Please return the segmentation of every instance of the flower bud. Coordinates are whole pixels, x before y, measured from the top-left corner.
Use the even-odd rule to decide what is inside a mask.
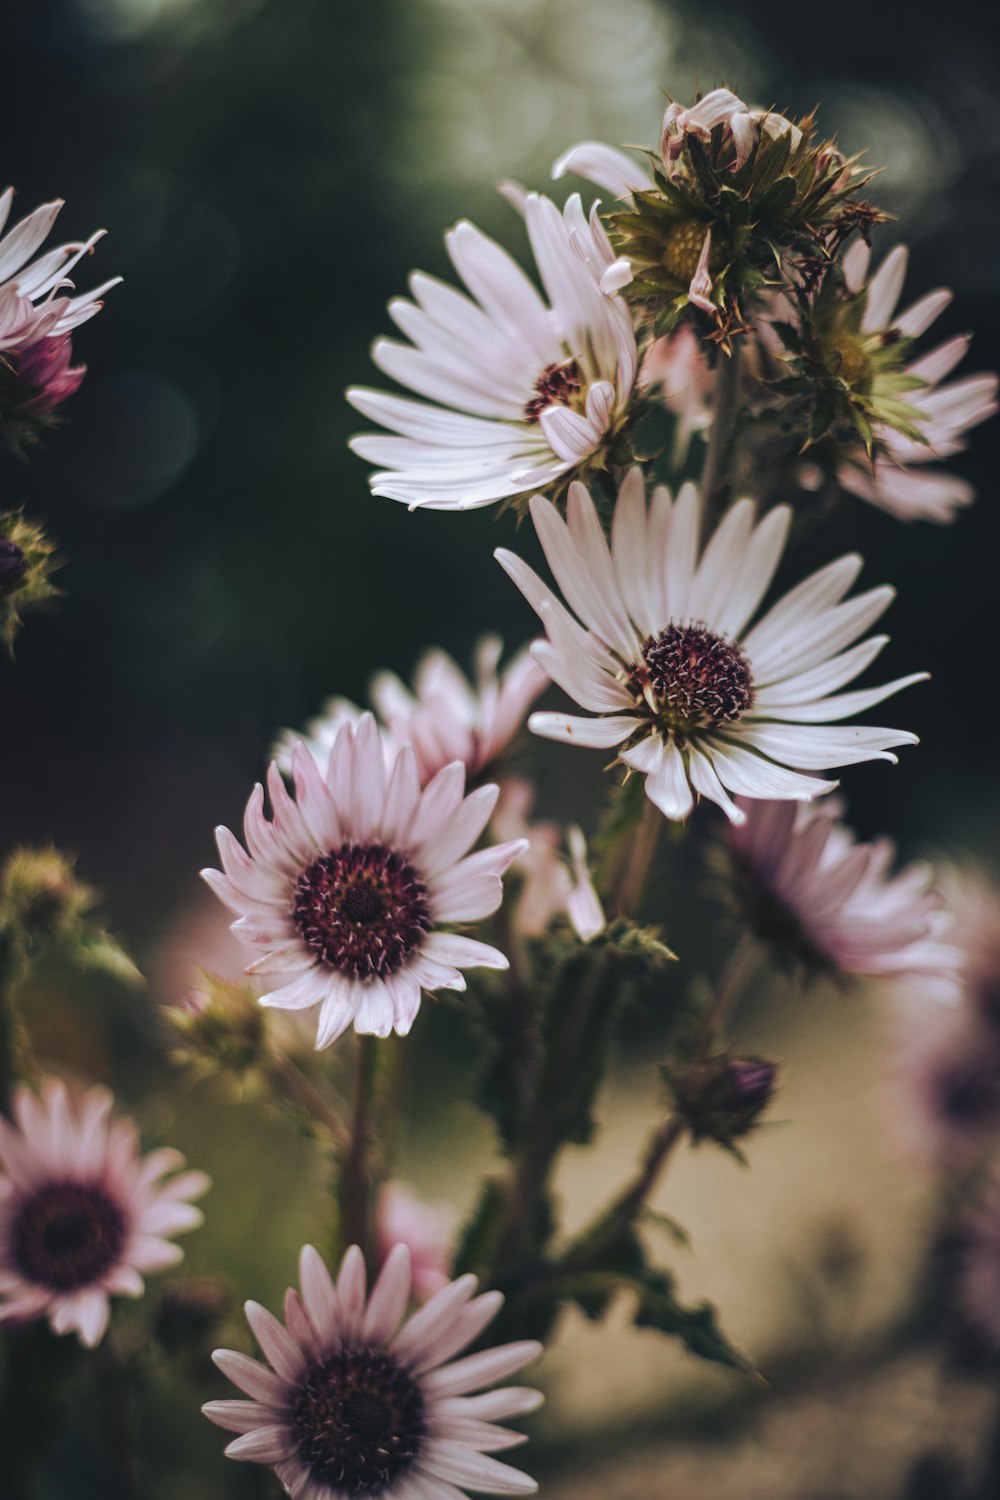
[[[242,1080],[266,1060],[268,1050],[265,1017],[252,987],[245,982],[228,980],[204,971],[198,985],[175,1006],[167,1008],[166,1016],[180,1035],[180,1044],[172,1054],[175,1061],[193,1066],[202,1074],[221,1072]]]
[[[727,1147],[748,1134],[757,1124],[773,1095],[777,1076],[777,1065],[759,1057],[733,1057],[728,1054],[719,1054],[693,1063],[678,1072],[667,1075],[678,1113],[683,1116],[694,1141],[709,1139]]]
[[[55,848],[41,849],[18,848],[11,853],[0,870],[0,906],[6,914],[7,924],[16,927],[23,941],[29,949],[39,948],[67,935],[77,928],[84,913],[93,901],[93,890],[77,881],[71,862]]]
[[[27,565],[23,551],[17,543],[7,537],[0,537],[0,591],[9,589],[18,583],[25,573]]]

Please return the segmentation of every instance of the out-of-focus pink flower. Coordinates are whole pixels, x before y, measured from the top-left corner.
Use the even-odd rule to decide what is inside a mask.
[[[524,838],[529,845],[517,864],[524,881],[514,905],[514,930],[525,937],[540,936],[557,916],[566,915],[582,941],[588,941],[604,929],[607,921],[590,874],[583,832],[574,825],[565,830],[552,821],[529,822],[529,816],[534,800],[534,787],[525,781],[511,777],[501,785],[501,797],[491,825],[499,838]]]
[[[208,1189],[210,1180],[201,1172],[180,1170],[185,1160],[177,1151],[161,1148],[142,1158],[135,1124],[126,1118],[109,1121],[113,1100],[107,1089],[93,1088],[74,1103],[62,1083],[51,1079],[38,1096],[25,1087],[14,1096],[14,1124],[0,1118],[0,1324],[47,1318],[55,1334],[76,1331],[84,1345],[96,1346],[106,1330],[111,1295],[140,1296],[144,1290],[142,1273],[156,1272],[178,1263],[184,1254],[169,1238],[199,1225],[204,1217],[189,1201]]]
[[[959,1298],[965,1315],[971,1324],[993,1345],[1000,1347],[1000,1175],[994,1174],[966,1220],[966,1243],[959,1276]]]
[[[18,403],[19,410],[26,414],[49,414],[77,391],[86,373],[86,365],[71,366],[72,350],[71,336],[66,333],[45,338],[27,347],[16,361],[17,375],[25,393]]]
[[[450,1204],[424,1201],[407,1183],[391,1181],[384,1184],[379,1192],[376,1211],[377,1254],[380,1267],[397,1244],[405,1244],[410,1252],[414,1294],[421,1301],[425,1301],[449,1281],[454,1257],[454,1242],[459,1218]]]
[[[961,956],[943,938],[942,896],[933,885],[932,873],[926,865],[911,865],[892,875],[894,848],[887,838],[861,844],[838,819],[842,809],[836,800],[795,806],[782,801],[758,801],[742,797],[737,800],[746,820],[729,830],[730,845],[735,857],[736,883],[748,920],[760,936],[799,960],[849,976],[892,978],[915,975],[935,981],[953,981]]]
[[[499,636],[482,638],[476,649],[474,679],[471,683],[449,655],[440,649],[426,652],[417,667],[412,692],[396,675],[383,671],[372,682],[371,697],[393,745],[411,744],[416,754],[421,780],[424,785],[446,765],[458,759],[464,764],[471,780],[493,763],[522,727],[529,708],[548,684],[546,675],[526,651],[519,652],[501,672],[499,666],[503,646]]]
[[[542,1344],[527,1340],[489,1348],[455,1359],[486,1330],[505,1300],[500,1292],[477,1293],[477,1277],[468,1274],[442,1287],[423,1308],[406,1318],[413,1288],[409,1249],[400,1243],[392,1249],[369,1291],[361,1249],[350,1246],[334,1279],[313,1247],[304,1246],[300,1261],[300,1289],[286,1292],[283,1323],[255,1301],[246,1303],[247,1318],[268,1365],[231,1350],[215,1350],[215,1363],[249,1399],[211,1401],[202,1410],[213,1423],[237,1435],[224,1451],[231,1459],[273,1466],[286,1492],[297,1500],[354,1500],[367,1495],[389,1500],[459,1500],[468,1491],[511,1496],[535,1493],[532,1478],[489,1455],[515,1445],[521,1437],[495,1424],[538,1408],[542,1395],[523,1386],[494,1388],[538,1357]]]

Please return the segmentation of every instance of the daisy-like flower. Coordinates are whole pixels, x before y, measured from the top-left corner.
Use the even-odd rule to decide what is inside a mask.
[[[944,900],[933,884],[933,871],[924,864],[911,864],[893,875],[894,847],[888,839],[859,843],[839,820],[841,808],[836,801],[797,806],[781,801],[738,799],[744,821],[728,831],[734,889],[748,923],[757,936],[800,965],[845,976],[880,978],[919,976],[932,980],[953,980],[960,957],[956,949],[942,940]]]
[[[414,749],[404,744],[387,767],[375,719],[366,714],[356,728],[346,723],[336,736],[325,775],[304,745],[292,755],[293,798],[273,762],[267,778],[273,818],[265,817],[263,787],[256,786],[243,820],[247,850],[225,827],[216,830],[223,871],[203,870],[204,879],[238,918],[232,931],[260,956],[247,970],[249,974],[285,977],[260,1003],[295,1010],[320,1006],[316,1046],[327,1047],[351,1026],[365,1035],[407,1034],[419,1009],[422,989],[465,989],[462,967],[507,968],[505,955],[481,941],[442,928],[490,916],[502,899],[501,875],[525,846],[520,840],[469,853],[490,819],[500,789],[488,784],[465,796],[465,768],[460,762],[446,766],[421,790]]]
[[[521,1386],[491,1389],[536,1359],[543,1347],[535,1341],[512,1343],[455,1358],[485,1331],[503,1303],[502,1293],[488,1292],[476,1297],[477,1279],[469,1274],[444,1286],[417,1313],[405,1318],[412,1291],[410,1255],[404,1244],[394,1247],[368,1295],[363,1255],[353,1246],[345,1254],[335,1285],[317,1251],[306,1245],[300,1257],[300,1291],[286,1292],[283,1323],[255,1301],[246,1303],[247,1319],[271,1368],[237,1352],[217,1350],[216,1365],[251,1399],[211,1401],[202,1410],[215,1424],[240,1435],[225,1448],[230,1458],[271,1465],[292,1500],[456,1500],[467,1491],[503,1495],[532,1494],[538,1487],[528,1475],[490,1456],[526,1441],[523,1435],[498,1424],[538,1409],[541,1393]]]
[[[84,367],[72,367],[70,333],[101,310],[103,295],[122,279],[115,276],[83,296],[67,297],[64,289],[73,287],[68,274],[105,233],[96,231],[87,241],[63,244],[32,260],[50,232],[63,205],[61,199],[39,207],[0,238],[0,402],[24,418],[49,412],[77,389],[84,375]],[[13,200],[12,188],[0,195],[0,233],[6,226]]]
[[[388,310],[410,343],[382,339],[375,345],[373,358],[382,371],[426,400],[419,402],[375,390],[353,389],[347,395],[353,406],[397,436],[367,434],[352,440],[353,451],[382,468],[371,477],[371,491],[419,508],[462,509],[483,506],[553,484],[591,464],[597,464],[628,411],[637,372],[637,352],[629,310],[615,294],[627,269],[615,256],[595,208],[587,219],[575,194],[562,212],[547,198],[528,193],[524,205],[526,228],[548,302],[506,251],[466,221],[446,236],[449,254],[471,297],[419,272],[410,279],[413,301],[396,299]]]
[[[870,462],[862,446],[839,466],[837,476],[842,488],[904,520],[923,519],[943,523],[953,520],[957,510],[974,500],[974,491],[964,478],[925,466],[960,452],[966,447],[965,433],[997,411],[997,375],[981,374],[942,384],[967,353],[972,338],[959,334],[912,361],[909,357],[910,344],[927,330],[952,299],[948,289],[932,290],[901,313],[896,312],[909,260],[906,246],[895,246],[869,281],[870,248],[859,241],[844,255],[843,268],[849,293],[865,298],[858,330],[840,330],[833,335],[839,367],[847,384],[858,388],[871,411],[877,456]]]
[[[190,1201],[208,1189],[210,1180],[200,1171],[183,1171],[184,1157],[163,1147],[142,1158],[136,1127],[129,1119],[109,1120],[113,1099],[108,1090],[93,1087],[74,1103],[61,1082],[49,1080],[38,1097],[25,1087],[15,1094],[12,1123],[0,1117],[0,1324],[46,1318],[57,1335],[75,1331],[88,1348],[98,1344],[107,1327],[111,1295],[141,1296],[144,1288],[142,1274],[163,1270],[181,1261],[184,1252],[167,1238],[200,1225],[204,1216]]]
[[[501,674],[498,669],[503,647],[499,637],[490,636],[481,640],[476,649],[474,683],[468,680],[449,655],[439,649],[427,652],[417,666],[412,693],[395,675],[384,671],[372,681],[371,698],[393,742],[413,745],[422,782],[430,780],[445,765],[456,760],[463,762],[470,777],[477,777],[496,760],[520,729],[531,705],[547,685],[547,678],[527,650],[517,654]]]
[[[421,1303],[440,1290],[449,1280],[453,1261],[458,1223],[457,1213],[451,1204],[425,1201],[405,1182],[391,1181],[383,1184],[379,1191],[376,1206],[377,1253],[380,1267],[386,1261],[396,1245],[404,1244],[410,1253],[413,1294]]]
[[[417,666],[412,691],[393,672],[378,673],[371,684],[371,700],[379,716],[385,754],[390,762],[401,745],[410,744],[415,752],[422,786],[452,761],[462,761],[470,778],[477,778],[493,764],[521,728],[529,708],[549,681],[527,651],[519,652],[502,671],[498,669],[503,647],[499,637],[491,636],[481,639],[476,648],[474,679],[471,683],[450,656],[442,650],[427,651]],[[357,725],[364,711],[345,698],[333,698],[325,705],[323,713],[307,725],[304,736],[285,730],[277,741],[274,754],[282,771],[290,775],[292,748],[301,738],[323,771],[327,768],[336,734],[345,723]]]
[[[916,742],[908,731],[838,724],[918,679],[922,673],[872,689],[838,692],[873,660],[888,638],[857,639],[888,605],[894,592],[883,586],[845,602],[843,598],[862,565],[858,555],[843,557],[799,584],[748,629],[778,565],[791,515],[779,506],[757,523],[750,500],[734,504],[703,551],[699,552],[700,501],[694,486],[684,485],[675,504],[665,486],[655,490],[647,511],[641,472],[634,468],[623,483],[615,508],[610,549],[590,495],[581,483],[570,487],[566,523],[540,494],[531,499],[531,513],[550,568],[577,619],[521,559],[502,548],[496,556],[543,621],[548,639],[532,649],[548,675],[596,718],[536,712],[528,726],[539,735],[605,750],[615,747],[625,767],[644,775],[646,793],[668,818],[686,818],[698,793],[719,804],[736,823],[746,815],[729,794],[807,801],[831,788],[809,773],[873,759],[895,760],[890,747]]]

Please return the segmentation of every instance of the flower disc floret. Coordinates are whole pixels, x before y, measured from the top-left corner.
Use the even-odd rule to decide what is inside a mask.
[[[319,1008],[317,1047],[329,1045],[349,1027],[370,1035],[407,1034],[420,1007],[422,989],[464,989],[463,967],[506,968],[507,960],[497,949],[446,927],[491,915],[502,899],[501,875],[527,844],[520,839],[469,853],[488,823],[499,792],[492,784],[464,796],[465,768],[461,761],[448,763],[422,787],[416,755],[410,744],[393,751],[369,713],[354,724],[345,721],[334,737],[324,771],[303,743],[291,751],[291,793],[274,763],[267,775],[272,817],[265,816],[263,787],[257,786],[244,817],[245,850],[225,827],[216,831],[223,869],[203,871],[206,881],[237,917],[232,932],[260,955],[247,969],[251,975],[283,976],[261,1003],[288,1009]]]
[[[857,640],[890,602],[893,591],[879,587],[850,600],[843,599],[862,564],[857,556],[844,557],[801,582],[751,625],[780,560],[791,513],[779,506],[758,521],[749,499],[734,504],[703,548],[700,543],[700,500],[693,485],[684,486],[675,502],[666,487],[657,487],[647,508],[641,472],[635,468],[624,481],[615,507],[610,546],[590,496],[581,484],[570,485],[565,523],[551,504],[537,494],[529,506],[546,559],[572,613],[520,558],[502,549],[495,554],[541,618],[548,638],[532,647],[536,659],[552,679],[598,718],[536,712],[528,727],[542,735],[600,749],[616,748],[625,767],[646,776],[646,793],[669,818],[686,818],[698,794],[718,803],[735,823],[746,816],[730,795],[808,801],[831,788],[812,772],[871,759],[895,760],[890,747],[916,742],[910,732],[840,723],[922,677],[920,673],[876,688],[838,692],[874,660],[887,637]]]

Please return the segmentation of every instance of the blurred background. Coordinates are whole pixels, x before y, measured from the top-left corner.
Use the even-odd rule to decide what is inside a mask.
[[[74,344],[90,375],[30,464],[2,457],[0,500],[46,519],[61,546],[63,601],[25,626],[14,665],[0,660],[0,844],[53,841],[78,855],[81,874],[104,890],[110,920],[153,979],[151,996],[109,1001],[108,1050],[96,1055],[69,997],[48,996],[40,1010],[53,1058],[113,1078],[127,1098],[139,1096],[157,1064],[156,1003],[177,998],[185,944],[198,957],[199,868],[213,859],[212,826],[236,822],[276,729],[303,722],[331,692],[361,698],[374,668],[408,672],[426,644],[444,645],[466,664],[476,636],[499,628],[512,647],[533,634],[532,616],[490,556],[515,533],[511,516],[416,514],[368,495],[364,466],[345,446],[359,422],[342,397],[348,383],[379,383],[367,353],[411,267],[449,276],[441,232],[466,215],[522,254],[524,231],[493,185],[506,176],[544,187],[553,157],[584,136],[646,145],[656,140],[664,97],[726,82],[754,101],[799,113],[820,102],[824,127],[884,168],[872,197],[899,218],[880,233],[876,255],[900,236],[913,248],[906,300],[944,283],[956,296],[934,331],[977,333],[964,373],[997,365],[1000,350],[1000,93],[989,6],[956,0],[946,8],[862,4],[753,10],[733,0],[368,0],[35,0],[4,15],[6,120],[0,177],[16,186],[21,212],[54,195],[66,198],[59,238],[109,229],[79,284],[126,277]],[[695,1227],[695,1252],[679,1255],[684,1289],[718,1298],[733,1335],[792,1370],[806,1347],[824,1354],[766,1405],[645,1335],[571,1329],[552,1361],[551,1493],[592,1494],[849,1500],[894,1496],[922,1443],[975,1453],[986,1399],[909,1355],[887,1375],[872,1351],[905,1302],[932,1207],[920,1175],[900,1167],[883,1130],[879,1022],[862,1003],[821,996],[808,1018],[770,991],[753,1009],[752,1044],[793,1060],[783,1110],[792,1123],[763,1134],[751,1176],[727,1160],[681,1164],[669,1208]],[[854,546],[866,555],[865,581],[897,583],[886,676],[926,666],[933,682],[910,691],[894,713],[924,741],[894,770],[875,763],[846,773],[852,821],[864,833],[890,829],[908,854],[964,846],[988,857],[1000,828],[996,690],[997,424],[953,465],[977,485],[980,500],[953,528],[906,527],[857,501],[841,527],[810,542],[818,562]],[[194,1270],[227,1270],[242,1295],[275,1296],[309,1227],[315,1165],[296,1132],[199,1095],[181,1105],[165,1096],[155,1121],[217,1178],[208,1229],[187,1245]],[[267,1495],[267,1477],[222,1462],[220,1442],[177,1400],[154,1496]],[[461,1101],[450,1114],[416,1124],[405,1145],[408,1175],[462,1204],[490,1136]],[[641,1028],[608,1102],[599,1160],[613,1176],[655,1105]],[[533,751],[547,812],[595,823],[603,791],[599,757]],[[46,1495],[85,1497],[69,1455],[54,1468]],[[595,1190],[583,1162],[563,1187],[581,1215]],[[246,1243],[262,1213],[283,1226],[266,1249]],[[741,1413],[720,1450],[718,1423],[729,1402]],[[428,1057],[446,1030],[435,1015],[421,1043]],[[572,1455],[606,1465],[580,1481]]]

